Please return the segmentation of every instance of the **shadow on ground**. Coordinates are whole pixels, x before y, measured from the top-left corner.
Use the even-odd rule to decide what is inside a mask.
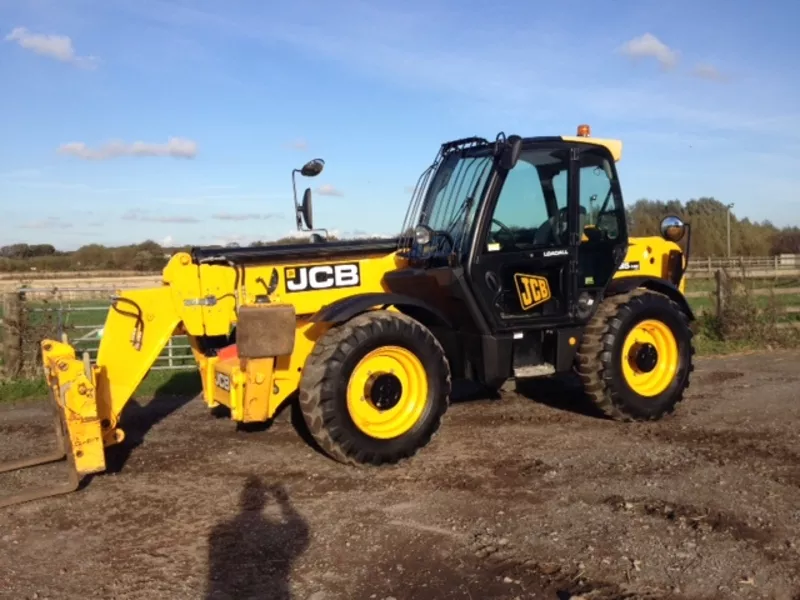
[[[605,415],[591,403],[583,391],[580,380],[574,375],[570,373],[543,377],[514,380],[509,380],[500,391],[495,391],[466,380],[453,381],[452,404],[489,402],[501,401],[509,394],[517,394],[525,398],[557,410],[598,419],[607,419]]]
[[[221,600],[237,598],[269,598],[277,600],[291,600],[290,577],[293,563],[308,548],[310,532],[307,522],[294,508],[284,488],[279,485],[265,485],[258,477],[250,475],[241,491],[239,512],[234,518],[216,525],[209,536],[208,583],[205,598],[209,600]],[[269,518],[263,513],[271,501],[278,506],[280,518]]]
[[[142,444],[148,432],[157,424],[195,399],[202,390],[202,385],[197,371],[177,372],[165,383],[157,389],[151,400],[144,405],[133,399],[123,409],[120,419],[120,424],[126,435],[122,443],[107,448],[107,473],[115,474],[121,472],[134,450]]]
[[[533,401],[551,408],[587,417],[606,420],[607,418],[589,399],[583,391],[580,380],[574,375],[568,374],[516,381],[516,392],[522,396]]]
[[[144,405],[132,399],[123,410],[120,421],[126,436],[123,443],[107,448],[107,473],[113,474],[120,473],[131,456],[143,442],[152,428],[196,398],[203,390],[197,372],[178,372],[156,391],[152,399]],[[583,393],[578,380],[570,375],[511,381],[505,388],[526,398],[558,410],[595,418],[605,418],[603,414],[592,405]],[[273,420],[264,423],[238,424],[236,429],[244,433],[268,430],[276,420],[285,420],[291,423],[296,432],[309,447],[321,455],[327,456],[313,438],[303,418],[295,393],[280,409]],[[506,392],[490,389],[467,380],[455,380],[453,384],[451,399],[452,404],[481,403],[493,403],[502,401]],[[211,411],[211,417],[229,418],[230,414],[224,406]]]

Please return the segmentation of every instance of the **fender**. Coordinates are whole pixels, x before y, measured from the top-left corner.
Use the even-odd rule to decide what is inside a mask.
[[[403,312],[419,320],[427,325],[434,324],[452,328],[452,323],[443,313],[423,300],[401,294],[375,292],[362,294],[348,297],[327,305],[315,313],[311,318],[310,322],[328,322],[337,324],[348,320],[367,310],[380,305],[381,307],[394,306]]]
[[[690,321],[695,321],[695,316],[686,298],[675,285],[662,279],[644,276],[632,276],[613,279],[606,288],[605,296],[610,296],[628,292],[636,288],[640,287],[664,294],[677,303],[686,314]]]

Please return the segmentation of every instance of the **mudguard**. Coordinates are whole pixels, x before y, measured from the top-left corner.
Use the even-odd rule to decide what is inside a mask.
[[[686,298],[675,285],[665,280],[651,277],[641,276],[614,278],[609,284],[606,290],[605,296],[610,296],[628,292],[636,288],[640,287],[664,294],[674,301],[683,309],[690,321],[695,321],[695,316]]]
[[[428,325],[434,324],[448,327],[452,327],[451,321],[439,310],[433,307],[423,300],[401,294],[385,293],[366,293],[345,298],[324,307],[315,313],[309,321],[314,322],[342,323],[365,311],[377,306],[383,307],[392,306]]]

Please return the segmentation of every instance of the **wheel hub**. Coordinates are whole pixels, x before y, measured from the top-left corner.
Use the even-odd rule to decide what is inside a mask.
[[[406,347],[384,345],[370,351],[353,367],[347,386],[347,407],[350,418],[355,426],[368,437],[385,440],[398,438],[411,431],[424,417],[429,400],[429,387],[426,369],[419,357]]]
[[[640,345],[635,351],[633,359],[634,363],[639,371],[643,373],[648,373],[654,370],[658,362],[658,352],[654,345],[648,342]]]
[[[632,392],[642,397],[657,397],[670,387],[674,381],[680,364],[680,352],[677,340],[669,325],[657,319],[645,319],[634,325],[624,339],[621,356],[623,376]]]
[[[401,381],[394,374],[388,373],[372,374],[367,382],[365,395],[375,407],[382,411],[388,410],[396,406],[399,402],[401,398],[403,389]]]

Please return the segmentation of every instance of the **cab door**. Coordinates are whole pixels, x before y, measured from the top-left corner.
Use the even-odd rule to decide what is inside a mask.
[[[600,146],[582,145],[577,148],[576,177],[578,181],[577,200],[580,219],[581,240],[578,249],[578,265],[577,292],[597,298],[604,290],[620,266],[628,248],[628,232],[621,190],[613,158],[609,151]],[[628,271],[636,271],[640,266],[637,262],[626,265]]]
[[[472,258],[469,264],[469,280],[481,309],[494,332],[553,326],[569,322],[577,287],[577,202],[572,202],[574,215],[569,213],[570,200],[577,192],[575,153],[569,144],[561,142],[537,142],[524,147],[519,160],[512,170],[497,177],[497,184],[487,197],[485,210],[474,236]]]

